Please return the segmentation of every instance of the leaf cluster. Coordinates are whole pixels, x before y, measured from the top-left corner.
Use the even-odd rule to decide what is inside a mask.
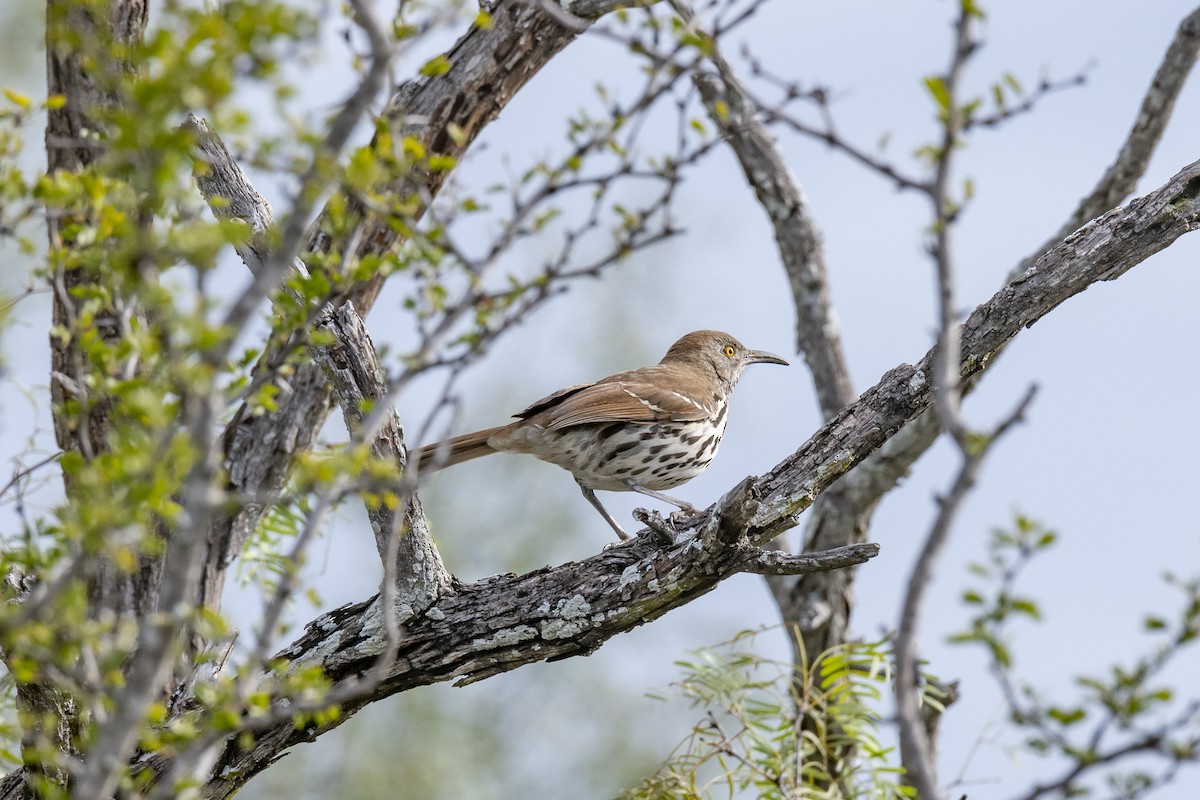
[[[889,656],[883,642],[844,644],[800,665],[773,661],[743,647],[756,633],[746,633],[722,648],[697,651],[691,659],[677,662],[684,674],[674,692],[705,712],[702,719],[654,774],[621,798],[698,798],[735,797],[749,791],[762,798],[875,798],[889,800],[913,796],[911,788],[900,782],[894,749],[881,743],[880,732],[883,722],[880,710],[890,677]]]
[[[1200,631],[1200,580],[1167,575],[1163,580],[1184,598],[1174,620],[1153,613],[1144,617],[1142,631],[1154,641],[1149,648],[1126,664],[1113,664],[1105,672],[1077,674],[1073,679],[1078,694],[1069,699],[1060,693],[1051,698],[1017,668],[1011,647],[1011,624],[1017,620],[1044,621],[1037,601],[1018,592],[1019,579],[1031,562],[1052,548],[1058,536],[1036,521],[1018,513],[1010,529],[994,529],[988,548],[988,561],[969,565],[979,583],[963,592],[962,601],[975,611],[966,630],[951,636],[952,643],[983,646],[989,656],[990,670],[1005,696],[1009,724],[1020,736],[1020,749],[1038,756],[1067,763],[1060,778],[1035,788],[1031,798],[1056,791],[1065,796],[1091,796],[1102,784],[1122,798],[1141,797],[1152,789],[1170,782],[1184,765],[1200,763],[1200,696],[1182,697],[1164,678],[1164,673],[1190,651]],[[1052,659],[1037,658],[1038,681],[1049,678],[1045,672]]]

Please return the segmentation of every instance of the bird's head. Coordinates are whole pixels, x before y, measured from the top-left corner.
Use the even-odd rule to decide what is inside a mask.
[[[787,360],[767,352],[749,349],[729,334],[719,331],[703,330],[686,334],[671,346],[661,363],[666,364],[676,363],[689,365],[703,369],[711,369],[722,382],[730,388],[736,383],[747,365],[757,363],[788,364]]]

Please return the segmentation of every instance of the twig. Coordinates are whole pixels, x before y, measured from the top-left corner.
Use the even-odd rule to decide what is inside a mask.
[[[963,121],[962,112],[959,106],[958,89],[964,69],[976,46],[972,39],[972,12],[970,4],[963,2],[955,26],[955,44],[950,64],[943,82],[945,97],[943,110],[942,137],[929,194],[933,213],[933,240],[930,249],[936,268],[938,295],[938,342],[934,376],[935,394],[935,409],[942,426],[965,452],[969,432],[960,414],[961,397],[959,367],[959,314],[955,298],[953,254],[951,227],[957,215],[956,201],[951,197],[949,185],[955,151],[959,144]],[[935,795],[928,795],[927,800],[934,800]]]
[[[992,445],[1020,420],[1036,394],[1036,387],[1031,387],[1014,412],[995,429],[984,445],[976,435],[973,450],[964,454],[962,464],[948,494],[939,499],[939,512],[907,582],[895,646],[896,660],[895,694],[902,758],[907,779],[917,788],[918,796],[925,800],[936,800],[942,796],[937,784],[935,767],[931,757],[931,746],[918,704],[917,688],[918,684],[916,636],[921,607],[936,561],[948,538],[957,511],[973,486],[986,454]]]
[[[30,475],[45,466],[53,462],[62,455],[62,451],[56,451],[56,452],[40,460],[29,466],[15,469],[9,481],[0,488],[0,499],[11,489]]]
[[[697,75],[694,80],[712,119],[735,154],[760,203],[773,225],[777,246],[791,286],[797,317],[797,349],[805,356],[822,410],[828,419],[855,398],[852,385],[833,314],[820,234],[804,194],[759,118],[759,109],[752,103],[714,40],[708,54],[721,76]],[[672,0],[672,5],[689,24],[693,24],[690,8],[684,0]]]
[[[994,113],[970,117],[963,122],[962,131],[966,133],[976,128],[997,128],[1015,117],[1031,112],[1043,98],[1051,94],[1085,85],[1092,65],[1088,65],[1073,76],[1060,80],[1043,79],[1038,84],[1034,91],[1028,94],[1020,103],[1002,108]]]
[[[387,82],[394,53],[387,33],[372,11],[367,0],[349,0],[356,21],[366,34],[371,48],[371,65],[355,90],[335,115],[304,176],[292,206],[283,223],[278,246],[255,275],[251,284],[237,299],[226,314],[222,327],[228,330],[240,331],[265,296],[274,289],[288,270],[293,268],[305,239],[310,217],[318,200],[331,179],[327,165],[336,160],[344,148],[354,128]],[[215,363],[224,362],[237,337],[230,336],[220,345],[214,347],[204,355]]]

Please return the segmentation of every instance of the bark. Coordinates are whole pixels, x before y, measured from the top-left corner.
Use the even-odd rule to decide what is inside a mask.
[[[695,532],[678,533],[664,546],[660,532],[646,531],[587,560],[520,576],[504,575],[448,589],[423,612],[403,626],[396,657],[372,693],[344,702],[338,724],[370,701],[420,685],[441,681],[472,682],[531,663],[588,654],[609,638],[685,604],[736,572],[775,570],[761,546],[792,525],[820,494],[932,404],[931,374],[934,354],[931,350],[915,365],[898,365],[770,473],[744,481],[705,513]],[[1159,189],[1097,219],[1048,252],[1029,271],[976,309],[962,327],[962,379],[980,374],[1008,341],[1059,305],[1096,282],[1113,280],[1200,225],[1200,165],[1197,161]],[[380,597],[340,608],[313,621],[300,638],[276,657],[293,668],[319,666],[337,687],[373,670],[385,648]],[[317,737],[326,727],[297,728],[287,717],[258,730],[253,744],[245,750],[231,740],[214,769],[204,796],[226,798],[288,746]],[[812,564],[796,562],[796,574],[806,572]],[[860,559],[871,552],[851,549]]]
[[[429,608],[404,624],[395,659],[371,694],[342,702],[339,720],[328,725],[299,728],[288,718],[258,733],[249,749],[231,741],[216,763],[203,797],[227,798],[290,746],[313,739],[375,700],[420,686],[450,680],[461,686],[538,661],[549,661],[589,654],[614,635],[646,623],[714,589],[722,579],[739,572],[794,572],[845,567],[865,561],[879,552],[877,546],[866,544],[826,554],[808,554],[788,563],[748,542],[743,534],[758,505],[746,481],[719,502],[701,531],[663,548],[659,534],[650,532],[585,560],[520,575],[496,576],[444,592]],[[319,664],[336,686],[371,672],[385,648],[380,596],[344,607],[311,622],[302,636],[276,658],[290,662],[290,669]]]
[[[1200,7],[1184,18],[1169,44],[1145,94],[1130,131],[1110,166],[1090,193],[1084,197],[1059,228],[1043,245],[1019,263],[1006,279],[1011,280],[1023,275],[1039,258],[1081,226],[1117,205],[1133,191],[1149,164],[1168,123],[1176,101],[1200,54]],[[823,550],[865,540],[877,502],[898,484],[943,431],[935,413],[920,416],[855,469],[830,492],[822,496],[809,515],[804,535],[804,549]],[[853,602],[852,589],[856,571],[848,570],[770,580],[770,585],[784,621],[797,623],[801,647],[811,656],[845,641]],[[803,311],[797,303],[798,319],[803,319]],[[964,385],[964,391],[973,390],[973,382]]]
[[[45,139],[48,171],[84,172],[99,156],[100,126],[95,119],[96,111],[115,105],[119,99],[93,79],[85,65],[88,58],[107,57],[111,71],[129,72],[134,66],[113,60],[111,45],[127,45],[141,39],[148,18],[145,0],[116,0],[94,9],[66,0],[50,0],[47,4],[47,93],[65,97],[65,103],[48,111]],[[109,434],[111,401],[87,387],[104,385],[102,380],[90,381],[94,367],[80,350],[82,300],[76,290],[107,280],[105,276],[69,262],[71,242],[65,234],[73,220],[51,215],[46,219],[50,250],[61,252],[53,281],[53,322],[50,387],[55,438],[63,453],[78,453],[89,460],[105,449]],[[68,781],[60,757],[78,756],[78,734],[88,719],[80,703],[52,681],[38,677],[17,683],[17,706],[23,721],[22,750],[27,769],[15,783],[18,793],[42,781],[64,787]],[[99,558],[89,566],[87,578],[90,615],[98,620],[108,614],[150,613],[154,609],[161,565],[156,558],[141,557],[141,568],[130,574]],[[120,340],[123,315],[135,315],[138,311],[113,291],[113,304],[95,313],[93,324],[105,341]],[[64,474],[65,487],[69,498],[74,486]],[[71,30],[75,38],[62,34]]]
[[[529,79],[581,32],[581,27],[564,22],[537,3],[511,2],[489,8],[493,23],[487,28],[474,27],[445,54],[451,66],[448,72],[403,84],[384,110],[396,137],[414,136],[429,153],[459,157]],[[225,575],[265,512],[283,488],[295,456],[309,448],[332,407],[330,388],[319,365],[311,363],[300,366],[289,380],[291,394],[277,411],[254,415],[243,406],[224,433],[224,468],[229,477],[228,493],[243,500],[236,511],[218,520],[208,532],[208,554],[196,602],[217,611]],[[356,256],[387,254],[401,241],[401,233],[388,217],[367,213],[359,203],[349,201],[350,215],[361,219]],[[417,197],[417,211],[403,222],[414,225],[447,177],[448,172],[418,170],[396,178],[382,193],[394,197]],[[349,287],[333,304],[351,301],[361,316],[367,316],[384,282],[379,276]],[[565,7],[576,19],[588,24],[620,4],[611,2],[576,3]],[[308,250],[325,253],[345,248],[346,242],[335,241],[318,222]],[[277,355],[268,351],[262,359],[267,364]]]
[[[120,102],[117,96],[96,81],[84,66],[89,58],[109,58],[112,47],[131,44],[141,39],[148,18],[145,0],[113,0],[103,9],[105,18],[97,19],[89,6],[65,0],[50,0],[47,5],[47,93],[62,95],[67,102],[48,112],[46,134],[47,171],[80,172],[90,167],[101,152],[101,125],[93,119],[95,112]],[[106,277],[79,266],[58,267],[54,282],[53,325],[63,334],[51,334],[51,398],[56,441],[64,452],[78,452],[89,460],[105,448],[109,433],[111,401],[87,389],[93,368],[78,346],[82,300],[75,294],[80,288],[98,282],[110,283]],[[98,563],[88,589],[95,615],[105,610],[120,614],[130,611],[145,614],[153,610],[158,564],[147,560],[142,570],[129,576],[106,562]],[[115,343],[122,338],[122,316],[139,313],[117,294],[113,305],[95,314],[94,325],[106,342]],[[63,236],[66,220],[52,216],[47,219],[50,247],[69,251],[72,243]],[[105,68],[114,72],[131,72],[135,66],[115,61]],[[68,479],[66,488],[69,496],[72,488]]]
[[[331,378],[353,441],[371,440],[372,455],[376,460],[396,465],[398,474],[403,475],[408,458],[398,414],[390,405],[385,407],[378,432],[373,430],[367,409],[390,401],[377,354],[363,323],[352,305],[348,302],[336,311],[331,310],[318,325],[332,334],[333,345],[320,350],[316,357]],[[450,586],[451,580],[434,543],[414,486],[402,483],[400,515],[387,500],[368,502],[367,513],[385,569],[385,584],[396,591],[396,598],[389,598],[398,611],[398,622],[402,623],[426,609]]]

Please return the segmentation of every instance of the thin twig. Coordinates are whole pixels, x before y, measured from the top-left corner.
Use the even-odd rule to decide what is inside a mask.
[[[995,429],[985,445],[976,440],[975,450],[965,454],[959,471],[947,495],[939,499],[939,513],[918,556],[908,581],[895,644],[896,662],[895,696],[902,757],[906,777],[917,789],[918,796],[925,800],[936,800],[942,796],[937,784],[935,766],[930,755],[931,747],[918,705],[918,682],[916,635],[924,594],[932,578],[933,568],[949,536],[956,514],[975,482],[989,448],[1012,427],[1020,421],[1036,393],[1036,387],[1031,387],[1014,412]]]

